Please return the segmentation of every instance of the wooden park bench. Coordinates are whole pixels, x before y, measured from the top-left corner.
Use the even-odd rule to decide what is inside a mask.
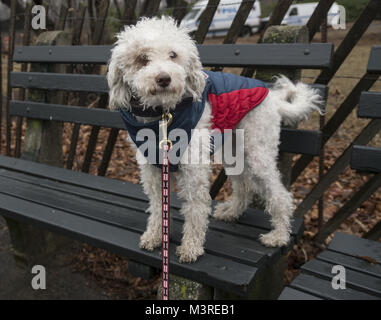
[[[311,260],[302,266],[302,272],[294,279],[290,285],[286,287],[280,296],[278,300],[381,300],[381,243],[371,240],[360,238],[355,236],[342,233],[337,233],[330,244],[327,250],[318,255],[316,259]],[[333,277],[337,275],[334,266],[344,266],[345,274],[345,289],[335,289],[332,285]]]
[[[381,243],[374,241],[381,238],[381,220],[365,235],[365,239],[337,232],[328,248],[312,260],[302,266],[301,272],[287,288],[282,292],[280,299],[284,300],[323,299],[345,300],[350,299],[381,300]],[[374,174],[369,180],[335,215],[318,234],[316,240],[320,240],[334,228],[338,226],[362,204],[371,195],[381,187],[381,148],[358,145],[353,145],[351,157],[351,168],[362,173],[370,173]],[[360,99],[357,117],[371,119],[372,123],[380,126],[381,120],[381,92],[363,92]],[[331,269],[337,265],[343,266],[346,271],[346,289],[333,289],[331,282],[335,275]],[[381,47],[373,47],[368,67],[368,73],[381,74]],[[372,139],[373,135],[368,140]]]
[[[53,234],[43,235],[39,227],[119,254],[129,258],[129,271],[136,275],[148,277],[161,268],[161,251],[148,252],[140,249],[138,243],[147,221],[147,199],[139,185],[103,177],[108,166],[118,133],[125,127],[118,113],[106,110],[108,88],[104,75],[77,74],[64,73],[66,65],[83,64],[105,65],[110,57],[110,46],[67,46],[69,36],[63,32],[51,32],[40,35],[37,46],[15,47],[14,62],[31,64],[30,72],[12,72],[11,87],[29,89],[28,101],[11,100],[10,109],[11,116],[27,118],[27,130],[21,159],[0,156],[0,213],[6,216],[16,254],[20,258],[24,257],[21,251],[33,242],[35,246],[46,246],[47,250],[55,247]],[[249,209],[235,225],[211,220],[206,243],[206,253],[194,264],[180,264],[171,249],[172,298],[219,298],[224,297],[277,298],[283,286],[282,278],[285,265],[285,256],[302,234],[303,220],[295,219],[292,230],[292,240],[288,248],[265,248],[258,240],[258,235],[271,229],[269,218],[261,209]],[[331,44],[294,44],[219,45],[200,45],[199,50],[204,67],[236,67],[284,70],[297,73],[299,69],[325,69],[330,67],[333,48]],[[92,134],[101,128],[111,128],[109,143],[104,150],[103,159],[97,176],[62,168],[62,123],[93,126]],[[281,151],[294,154],[319,155],[321,132],[286,128],[282,132]],[[60,91],[69,92],[95,93],[100,95],[99,108],[66,105]],[[172,249],[180,243],[183,218],[179,214],[180,202],[173,196]],[[31,239],[23,231],[29,224],[38,226]],[[88,150],[90,161],[96,143],[90,139]],[[327,87],[317,85],[323,97],[327,94]],[[293,28],[299,32],[306,32],[306,28]],[[290,167],[281,168],[286,176]]]

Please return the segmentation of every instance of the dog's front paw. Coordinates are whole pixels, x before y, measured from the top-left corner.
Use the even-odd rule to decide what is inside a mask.
[[[147,231],[141,236],[140,241],[140,248],[150,251],[152,251],[156,248],[162,245],[162,237],[154,234],[151,232]]]
[[[290,238],[289,232],[285,231],[273,230],[272,231],[266,234],[264,234],[260,235],[260,240],[262,244],[268,247],[280,247],[288,245]]]
[[[218,204],[215,209],[213,216],[214,219],[227,222],[230,222],[234,221],[238,219],[240,214],[237,211],[231,203],[230,201],[226,201],[228,202],[223,202]]]
[[[192,245],[183,244],[179,246],[178,246],[176,250],[176,253],[179,258],[180,263],[191,263],[196,261],[198,257],[203,255],[204,251],[203,247],[194,246]]]

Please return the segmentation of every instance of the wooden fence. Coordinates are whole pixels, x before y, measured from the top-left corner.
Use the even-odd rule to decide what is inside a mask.
[[[110,0],[102,0],[98,11],[100,15],[94,20],[86,14],[89,9],[82,2],[74,12],[67,5],[63,4],[59,14],[59,18],[53,27],[57,30],[71,30],[73,37],[72,45],[80,45],[86,20],[90,20],[91,38],[91,45],[101,45],[110,6]],[[377,15],[381,10],[381,0],[371,0],[351,28],[335,52],[333,59],[334,63],[331,69],[322,71],[315,80],[316,84],[328,85]],[[366,72],[350,93],[326,123],[324,118],[320,120],[321,129],[323,133],[323,144],[320,165],[324,168],[324,146],[331,138],[358,104],[361,92],[369,90],[378,79],[378,75]],[[319,181],[296,209],[295,214],[300,217],[304,216],[313,206],[320,199],[321,222],[323,211],[322,198],[325,192],[329,187],[348,166],[350,157],[351,147],[349,147],[325,174],[321,168]],[[11,137],[11,120],[9,116],[9,102],[12,92],[8,82],[7,100],[5,106],[0,103],[0,107],[5,109],[6,131],[6,154],[17,157],[21,155],[22,127],[23,121],[20,117],[16,121],[15,135]],[[231,44],[236,42],[239,36],[251,9],[252,9],[256,0],[243,0],[233,22],[223,41],[224,44]],[[199,25],[194,37],[198,43],[203,43],[205,39],[219,4],[221,0],[209,0],[207,7],[201,17]],[[307,24],[309,31],[309,39],[312,40],[318,30],[326,21],[328,11],[334,0],[321,0]],[[119,129],[111,129],[104,150],[102,160],[98,169],[98,175],[105,176],[119,133]],[[89,172],[101,127],[93,126],[91,131],[81,170],[85,172]],[[289,0],[279,0],[271,15],[269,22],[263,31],[262,35],[269,26],[280,24],[293,1]],[[15,1],[12,1],[12,17],[9,30],[8,79],[12,70],[12,62],[15,34]],[[118,9],[120,20],[135,23],[138,18],[136,10],[137,1],[127,1],[124,10]],[[73,128],[69,154],[67,162],[67,168],[72,170],[77,148],[80,129],[80,125],[75,124]],[[293,184],[314,158],[305,154],[293,165],[291,181]],[[361,142],[366,143],[380,130],[380,126],[371,122],[351,144]],[[31,13],[30,4],[26,9],[23,41],[23,45],[28,45],[31,41],[33,31],[30,29]],[[173,15],[179,23],[187,12],[187,3],[183,0],[176,0]],[[160,0],[152,0],[145,6],[141,16],[154,16],[159,12]],[[214,198],[226,180],[225,172],[221,171],[210,191]],[[103,109],[107,107],[108,96],[105,92],[99,99],[96,107]],[[85,74],[98,73],[96,64],[83,66]],[[85,105],[87,98],[87,93],[80,93],[76,105]],[[244,69],[241,75],[254,76],[255,70]],[[19,94],[20,100],[25,100],[25,90],[21,90]],[[74,73],[79,71],[70,66],[67,73]],[[29,66],[24,63],[21,68],[25,72]],[[15,148],[11,148],[11,139],[15,139]],[[323,241],[329,235],[325,235],[318,240]],[[366,192],[366,184],[360,192]],[[362,205],[357,201],[356,206]],[[259,42],[263,41],[261,35]],[[320,227],[325,228],[321,223]]]

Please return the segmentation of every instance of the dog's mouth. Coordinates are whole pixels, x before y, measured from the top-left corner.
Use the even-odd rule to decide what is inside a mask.
[[[161,88],[163,87],[153,87],[155,88],[151,88],[149,92],[152,96],[155,96],[161,94],[172,94],[176,93],[176,92],[175,88],[171,87]]]

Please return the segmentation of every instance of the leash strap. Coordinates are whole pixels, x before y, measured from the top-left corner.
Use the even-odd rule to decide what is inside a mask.
[[[169,172],[168,155],[169,147],[166,143],[163,148],[163,158],[162,181],[162,198],[162,229],[163,236],[162,245],[162,252],[163,274],[163,300],[168,300],[169,296],[169,285],[168,287],[169,279],[169,230],[170,226],[169,221],[170,208],[169,183]]]
[[[170,182],[169,159],[169,152],[172,147],[172,142],[167,139],[167,131],[168,127],[172,121],[172,116],[169,114],[164,114],[162,118],[162,122],[160,125],[163,134],[163,138],[160,143],[160,148],[163,152],[162,179],[162,264],[163,270],[162,274],[163,278],[162,279],[163,293],[162,300],[169,300],[169,253],[170,219]]]

